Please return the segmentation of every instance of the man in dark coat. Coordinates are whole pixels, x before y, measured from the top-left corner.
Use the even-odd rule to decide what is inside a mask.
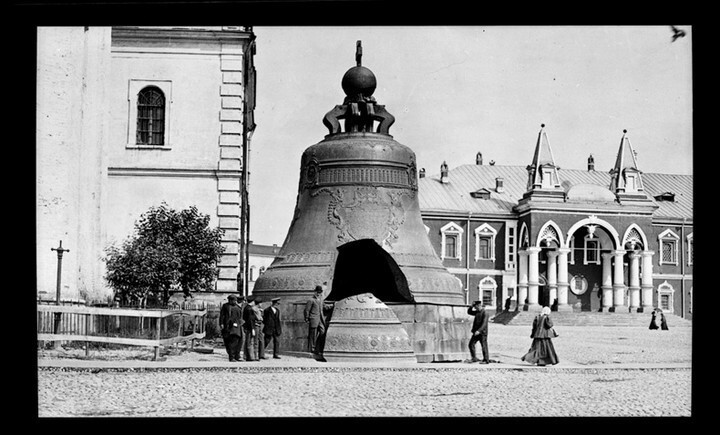
[[[279,338],[282,332],[281,319],[280,311],[279,310],[280,298],[275,298],[271,300],[272,305],[266,308],[263,313],[264,329],[263,327],[264,345],[267,348],[271,340],[273,341],[273,359],[280,359],[279,352]]]
[[[241,354],[243,337],[243,324],[242,311],[237,302],[238,299],[236,295],[228,295],[228,302],[223,304],[220,311],[219,322],[224,343],[230,362],[242,361],[243,359]]]
[[[245,336],[245,340],[244,353],[246,361],[258,361],[257,350],[257,327],[258,319],[256,314],[254,297],[251,295],[247,297],[248,302],[245,306],[242,313],[243,325],[243,329]]]
[[[472,306],[468,308],[468,315],[474,316],[473,324],[471,328],[472,335],[468,345],[471,356],[470,362],[477,362],[487,364],[490,362],[487,342],[488,328],[488,315],[484,308],[482,301],[475,301]],[[480,342],[483,355],[483,360],[478,359],[476,355],[476,345],[478,341]]]
[[[254,345],[256,354],[254,355],[260,359],[267,359],[264,354],[265,352],[265,346],[263,336],[263,310],[261,306],[262,301],[260,297],[255,297],[254,302],[253,308],[255,316],[255,341]]]
[[[304,311],[304,317],[305,321],[308,325],[308,350],[315,354],[319,353],[318,345],[318,337],[324,334],[325,330],[323,308],[323,302],[321,298],[323,291],[322,286],[318,285],[315,289],[313,297],[307,302]]]

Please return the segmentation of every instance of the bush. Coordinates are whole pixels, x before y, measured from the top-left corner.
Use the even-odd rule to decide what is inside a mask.
[[[224,230],[208,228],[209,216],[199,213],[196,206],[177,212],[163,203],[158,207],[151,207],[135,224],[135,233],[124,242],[121,247],[110,246],[106,249],[107,281],[115,291],[116,298],[123,305],[138,304],[142,306],[155,305],[167,306],[170,288],[180,288],[187,297],[194,291],[211,289],[217,277],[217,260],[224,250],[220,242]]]

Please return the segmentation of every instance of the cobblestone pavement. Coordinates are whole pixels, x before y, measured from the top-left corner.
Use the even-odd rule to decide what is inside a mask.
[[[38,377],[38,417],[208,417],[383,416],[500,417],[523,416],[691,416],[691,327],[660,331],[620,327],[558,327],[561,336],[554,341],[561,363],[551,367],[530,366],[518,360],[531,344],[527,327],[491,324],[489,342],[491,357],[500,362],[488,365],[449,363],[371,366],[321,363],[310,359],[284,356],[282,360],[267,360],[256,363],[229,363],[222,348],[209,355],[187,352],[169,356],[166,362],[148,362],[135,368],[126,362],[111,362],[103,368],[78,368],[83,361],[60,363],[56,355],[40,351]]]

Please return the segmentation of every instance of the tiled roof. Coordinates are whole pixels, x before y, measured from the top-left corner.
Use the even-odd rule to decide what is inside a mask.
[[[428,176],[419,180],[419,201],[421,212],[454,212],[480,214],[513,214],[513,208],[527,191],[527,168],[520,166],[482,165],[463,165],[450,170],[449,175],[450,183],[441,184],[439,175]],[[654,213],[654,217],[693,219],[693,175],[642,173],[645,192],[659,208]],[[610,174],[606,172],[566,169],[560,169],[559,174],[560,180],[565,190],[580,184],[590,184],[608,188],[610,184]],[[483,188],[491,190],[490,199],[472,198],[471,193]],[[666,192],[675,193],[675,202],[655,201],[654,197]],[[497,177],[503,177],[504,192],[498,194],[495,190]]]

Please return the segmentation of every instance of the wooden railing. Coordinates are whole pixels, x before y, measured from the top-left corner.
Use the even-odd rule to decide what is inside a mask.
[[[155,359],[159,357],[160,347],[190,341],[193,346],[195,340],[205,337],[206,310],[149,309],[103,308],[98,307],[51,305],[37,304],[37,341],[72,341],[110,343],[122,345],[154,347]]]

